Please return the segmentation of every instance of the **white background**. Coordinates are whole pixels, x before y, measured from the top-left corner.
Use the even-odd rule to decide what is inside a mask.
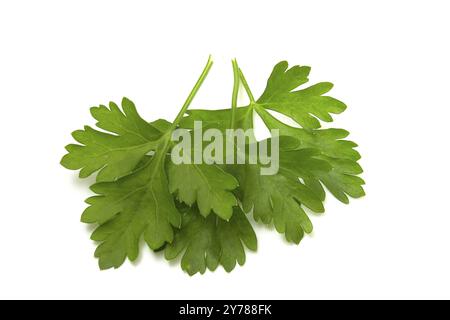
[[[191,298],[255,299],[348,298],[450,298],[450,239],[448,123],[450,115],[449,89],[450,65],[450,6],[448,1],[231,1],[16,1],[0,2],[0,171],[0,298],[146,298],[150,299]],[[119,270],[99,271],[93,253],[95,246],[89,239],[89,229],[79,221],[90,181],[78,181],[75,174],[58,165],[65,145],[71,142],[70,132],[94,121],[90,117],[88,107],[126,96],[135,101],[143,117],[149,120],[160,118],[173,119],[204,65],[208,54],[214,55],[215,66],[192,107],[229,107],[232,82],[230,58],[237,57],[256,95],[261,93],[274,63],[283,60],[312,67],[311,82],[330,81],[336,85],[331,94],[347,103],[349,110],[335,118],[334,126],[351,130],[351,138],[359,143],[368,195],[345,206],[328,197],[325,215],[312,218],[316,230],[298,246],[287,244],[279,234],[264,227],[257,227],[259,246],[257,254],[248,253],[245,267],[237,267],[230,275],[222,270],[192,277],[182,272],[178,265],[165,262],[162,257],[144,250],[137,265],[126,262]]]

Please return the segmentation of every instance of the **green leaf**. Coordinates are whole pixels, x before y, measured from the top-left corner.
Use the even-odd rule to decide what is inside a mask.
[[[317,173],[327,172],[331,169],[326,162],[313,157],[318,153],[310,148],[301,150],[292,150],[280,152],[280,171],[274,175],[260,175],[260,165],[236,165],[232,168],[239,181],[242,202],[244,211],[249,212],[253,211],[253,215],[256,221],[260,221],[266,224],[273,224],[278,232],[285,234],[287,241],[297,243],[303,238],[304,234],[312,232],[312,224],[302,206],[307,207],[315,212],[324,212],[322,200],[309,186],[299,180],[299,176],[305,179],[313,177]]]
[[[200,272],[202,275],[207,269],[214,271],[220,264],[228,272],[232,271],[236,265],[236,261],[240,265],[245,264],[245,252],[244,245],[252,251],[256,251],[257,247],[257,240],[253,228],[240,208],[235,207],[232,218],[227,222],[213,215],[204,218],[194,206],[184,213],[182,227],[175,235],[174,241],[165,248],[165,255],[166,259],[171,260],[182,255],[181,264],[182,269],[191,275]]]
[[[344,111],[347,107],[340,101],[328,96],[323,96],[334,86],[328,82],[324,82],[316,84],[307,88],[294,91],[297,87],[308,82],[308,76],[310,72],[310,67],[305,67],[295,66],[289,69],[287,61],[282,61],[275,66],[268,80],[265,90],[261,96],[256,102],[257,106],[279,112],[291,118],[303,127],[307,129],[313,129],[321,127],[318,118],[323,121],[330,122],[333,120],[330,114],[338,114]]]
[[[308,183],[320,198],[324,198],[324,191],[321,183],[340,201],[344,203],[349,203],[348,196],[356,198],[366,195],[363,188],[364,180],[357,176],[364,171],[357,162],[360,158],[360,154],[354,149],[357,145],[356,143],[343,139],[347,137],[349,133],[342,129],[329,129],[307,130],[300,128],[294,128],[283,123],[264,110],[257,109],[258,113],[261,117],[269,129],[279,129],[280,134],[291,136],[297,138],[300,142],[299,148],[313,148],[319,150],[321,154],[316,157],[329,163],[331,170],[327,172],[320,172],[314,177],[308,177]]]
[[[237,200],[231,191],[235,189],[238,185],[237,180],[231,175],[222,170],[218,165],[198,164],[174,164],[171,160],[168,165],[169,187],[170,191],[177,196],[178,200],[192,206],[196,201],[200,212],[206,218],[212,209],[221,219],[229,220],[233,213],[233,207],[237,205]]]
[[[263,109],[257,108],[256,110],[268,129],[278,129],[280,135],[290,136],[296,138],[299,142],[299,148],[314,148],[319,150],[327,156],[333,158],[346,159],[356,161],[361,158],[360,154],[354,149],[358,145],[352,141],[342,140],[349,135],[348,131],[341,129],[334,129],[336,128],[326,129],[308,130],[300,128],[296,128],[285,124]]]
[[[359,198],[365,195],[364,189],[362,187],[365,183],[363,179],[357,176],[357,175],[362,173],[362,169],[358,163],[350,160],[329,158],[323,157],[331,164],[332,170],[325,174],[318,174],[319,179],[336,198],[342,202],[348,204],[349,202],[348,196],[355,198]]]
[[[145,165],[133,173],[114,182],[103,182],[95,184],[91,188],[97,195],[86,200],[90,205],[82,214],[82,221],[88,223],[97,223],[101,225],[92,233],[92,239],[101,242],[94,255],[99,258],[99,264],[102,269],[119,267],[127,257],[132,261],[136,259],[138,255],[139,241],[142,236],[151,249],[156,249],[173,240],[173,227],[179,228],[181,221],[181,217],[175,205],[172,197],[168,189],[168,184],[162,161],[156,156]]]
[[[152,125],[148,123],[139,116],[133,103],[125,97],[122,101],[122,110],[114,103],[110,101],[109,108],[103,105],[91,108],[91,114],[98,121],[95,126],[108,132],[96,130],[86,125],[84,130],[78,130],[72,133],[74,139],[81,144],[69,144],[66,148],[68,152],[61,160],[61,164],[68,169],[76,170],[81,169],[79,175],[82,179],[98,171],[97,181],[113,181],[132,172],[145,154],[157,147],[157,140],[161,137],[161,132]]]

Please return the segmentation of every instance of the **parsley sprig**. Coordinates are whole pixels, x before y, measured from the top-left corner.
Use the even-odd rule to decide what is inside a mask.
[[[321,121],[333,122],[332,115],[342,113],[347,108],[343,102],[326,95],[332,88],[332,83],[324,82],[298,89],[307,83],[310,68],[298,66],[290,67],[284,60],[275,66],[260,97],[255,98],[236,60],[232,61],[234,80],[232,91],[231,108],[216,110],[187,110],[213,65],[210,57],[200,76],[174,121],[157,120],[149,123],[139,115],[133,102],[124,97],[120,107],[113,102],[90,109],[97,128],[87,126],[71,134],[78,143],[65,146],[68,152],[62,159],[61,164],[68,169],[79,170],[80,178],[96,175],[96,183],[90,187],[95,195],[86,200],[88,206],[81,216],[82,222],[98,225],[90,238],[99,243],[95,253],[101,269],[119,268],[127,258],[132,261],[138,258],[141,238],[154,251],[163,250],[166,259],[171,260],[181,256],[181,267],[190,275],[216,269],[221,264],[226,271],[232,271],[237,263],[241,265],[245,263],[245,248],[256,251],[257,239],[249,219],[274,226],[289,242],[298,243],[313,228],[307,211],[323,212],[326,189],[341,202],[348,203],[350,199],[364,196],[363,181],[359,176],[362,172],[355,143],[345,139],[349,133],[342,129],[321,129]],[[175,129],[193,130],[194,121],[202,121],[204,126],[218,129],[225,133],[227,129],[252,129],[254,113],[260,116],[268,129],[279,129],[281,141],[289,141],[280,145],[280,170],[274,175],[260,175],[261,164],[175,164],[169,159],[173,147],[171,136]],[[274,117],[271,111],[279,112],[293,119],[299,126],[293,127]],[[238,106],[238,92],[243,87],[250,101],[247,106]]]

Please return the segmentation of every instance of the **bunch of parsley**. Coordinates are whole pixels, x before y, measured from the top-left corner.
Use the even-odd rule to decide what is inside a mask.
[[[181,256],[181,268],[191,275],[208,269],[214,270],[221,264],[226,271],[232,271],[237,263],[243,265],[245,261],[245,247],[253,251],[257,250],[257,238],[248,217],[264,224],[270,224],[290,242],[299,244],[305,233],[311,233],[313,227],[306,211],[324,212],[325,189],[343,203],[349,203],[349,196],[355,199],[364,195],[363,181],[358,175],[363,171],[357,162],[360,158],[355,143],[344,139],[350,134],[342,129],[321,129],[320,120],[331,123],[333,114],[339,114],[346,109],[345,104],[325,94],[333,87],[331,83],[323,82],[301,89],[297,88],[308,82],[309,67],[291,66],[284,61],[275,65],[262,95],[256,100],[237,62],[233,61],[234,82],[231,108],[219,110],[187,110],[212,66],[210,58],[174,122],[159,120],[148,122],[140,117],[133,102],[124,97],[120,107],[114,103],[91,108],[91,114],[97,120],[96,129],[86,126],[72,134],[77,143],[66,146],[67,153],[60,163],[68,169],[79,170],[80,179],[96,174],[96,182],[90,189],[96,194],[86,200],[88,205],[80,220],[97,226],[90,239],[99,243],[95,253],[101,269],[119,268],[127,258],[132,261],[138,258],[141,238],[154,252],[163,250],[166,259],[171,260]],[[256,111],[269,129],[278,129],[281,135],[279,172],[274,175],[260,175],[261,163],[228,165],[212,164],[174,164],[170,159],[172,147],[171,136],[176,128],[193,129],[194,121],[202,121],[204,127],[219,129],[224,132],[230,128],[253,129],[253,116]],[[238,90],[242,84],[251,102],[245,106],[237,106]],[[269,110],[281,113],[293,119],[300,126],[292,127],[274,117]]]

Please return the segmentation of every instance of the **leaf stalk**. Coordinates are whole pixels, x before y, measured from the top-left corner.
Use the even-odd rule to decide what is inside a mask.
[[[173,122],[169,132],[172,132],[177,126],[183,117],[193,100],[207,76],[213,64],[212,58],[211,55],[210,55],[206,64],[201,74],[182,107],[180,111],[177,116]]]

